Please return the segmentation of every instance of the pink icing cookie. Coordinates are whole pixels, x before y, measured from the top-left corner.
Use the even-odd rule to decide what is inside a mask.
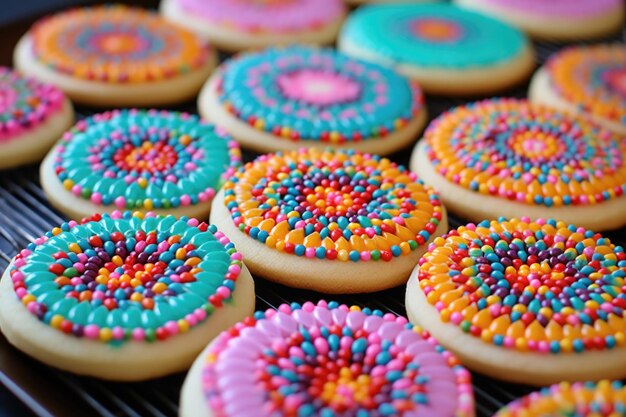
[[[622,25],[624,21],[624,5],[623,0],[482,0],[454,0],[458,5],[490,14],[509,22],[519,27],[535,37],[542,38],[550,38],[556,40],[570,40],[602,37],[617,31]]]
[[[345,12],[342,0],[257,0],[253,1],[239,0],[164,0],[161,5],[161,11],[165,17],[190,28],[223,49],[236,50],[290,43],[331,43],[336,36]]]
[[[412,325],[404,318],[366,308],[352,307],[322,300],[316,305],[312,303],[282,305],[276,310],[261,311],[218,336],[196,360],[185,382],[181,398],[181,417],[212,416],[217,417],[270,416],[375,417],[379,416],[474,417],[474,402],[470,374],[453,355],[441,348],[429,334]]]
[[[0,156],[0,168],[7,168],[37,161],[46,153],[49,148],[61,135],[64,130],[72,124],[72,108],[62,91],[52,85],[41,83],[32,78],[22,76],[8,68],[0,67]]]

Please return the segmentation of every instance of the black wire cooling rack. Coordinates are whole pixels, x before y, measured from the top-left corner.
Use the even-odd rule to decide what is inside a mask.
[[[177,416],[179,393],[184,377],[184,373],[139,383],[110,382],[78,376],[51,368],[36,361],[16,350],[0,334],[0,382],[27,406],[34,415],[44,417],[68,416],[139,417],[145,416],[164,417]],[[0,271],[4,270],[14,255],[31,241],[60,223],[67,221],[65,217],[50,207],[39,183],[37,166],[0,173]],[[473,380],[477,417],[491,417],[495,411],[512,400],[530,392],[529,387],[504,383],[473,372]],[[256,309],[275,308],[282,303],[312,301],[327,297],[318,293],[291,289],[256,278]],[[333,296],[339,302],[373,308],[399,315],[405,315],[404,296],[404,286],[367,295]],[[429,116],[433,118],[449,108],[462,104],[467,100],[427,97]],[[539,64],[564,45],[542,42],[535,44]],[[626,228],[605,234],[622,246],[626,241]],[[410,148],[390,156],[392,160],[404,164],[408,163]],[[527,85],[506,93],[507,96],[524,97]],[[93,114],[94,110],[79,107],[77,117],[81,118]],[[459,226],[464,221],[457,217],[449,217],[450,228]],[[196,113],[195,104],[188,104],[175,109]],[[624,34],[603,41],[624,42]],[[248,161],[254,158],[254,154],[244,152],[244,159]]]

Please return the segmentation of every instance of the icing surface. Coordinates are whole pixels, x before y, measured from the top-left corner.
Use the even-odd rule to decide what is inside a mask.
[[[474,415],[474,405],[470,374],[453,355],[446,351],[429,335],[400,317],[375,311],[320,301],[316,306],[312,303],[283,305],[276,310],[260,312],[217,337],[207,354],[202,376],[202,385],[207,403],[217,417],[258,416],[320,416],[329,417],[356,416],[360,417],[395,416],[469,417]]]
[[[462,226],[435,240],[419,263],[419,284],[427,299],[439,312],[442,322],[457,326],[470,335],[506,349],[554,354],[623,348],[626,344],[625,329],[626,293],[624,283],[626,275],[626,255],[623,248],[615,245],[598,233],[558,221],[521,219],[501,220]]]
[[[597,45],[599,46],[575,47],[568,48],[550,57],[546,66],[551,85],[558,93],[562,97],[575,105],[578,109],[589,114],[621,123],[626,125],[626,47],[615,45]]]
[[[553,0],[549,1],[541,0],[487,0],[487,2],[496,6],[509,8],[523,12],[536,14],[549,17],[562,17],[564,16],[578,18],[582,18],[614,11],[620,7],[621,0]]]
[[[295,32],[316,29],[323,25],[338,19],[344,14],[345,10],[342,0],[213,0],[209,1],[201,0],[175,0],[184,11],[206,19],[211,22],[220,24],[231,25],[240,30],[253,33],[260,32]]]
[[[22,76],[6,67],[0,67],[0,143],[10,140],[25,132],[38,126],[49,119],[53,115],[61,111],[65,98],[63,93],[57,88],[51,85],[42,83],[34,79]]]
[[[315,49],[300,47],[293,47],[284,49],[270,49],[262,52],[242,55],[226,63],[218,88],[218,95],[223,106],[237,117],[259,130],[272,133],[287,140],[310,140],[334,143],[340,143],[384,136],[388,133],[401,128],[423,109],[424,101],[422,93],[418,86],[392,71],[380,66],[353,59],[329,49]]]
[[[50,68],[77,78],[110,83],[137,83],[152,82],[181,75],[205,64],[210,56],[210,46],[190,32],[164,20],[155,13],[137,8],[131,8],[120,5],[73,9],[47,17],[37,22],[30,31],[33,43],[33,52],[36,58]]]
[[[55,172],[65,189],[77,196],[99,205],[133,209],[174,208],[209,201],[235,167],[240,166],[241,154],[237,144],[228,137],[216,131],[214,127],[189,114],[152,110],[118,110],[95,115],[79,122],[65,135],[54,150],[56,156],[54,162]]]
[[[234,223],[243,233],[273,249],[286,253],[312,258],[345,261],[389,261],[396,257],[409,253],[427,242],[435,231],[442,217],[442,207],[436,192],[416,178],[415,174],[385,158],[348,151],[305,149],[298,151],[265,155],[239,169],[224,185],[224,203],[230,212]]]
[[[524,100],[512,99],[494,99],[473,103],[450,110],[431,123],[424,136],[427,155],[437,172],[453,183],[478,193],[495,196],[527,204],[550,206],[597,204],[623,195],[626,185],[626,144],[611,132],[578,118],[574,118]]]
[[[80,224],[73,221],[63,224],[37,239],[15,257],[9,273],[17,296],[28,310],[44,323],[69,335],[114,343],[121,343],[128,340],[145,341],[163,340],[189,329],[202,322],[217,308],[229,301],[242,265],[241,256],[227,238],[213,226],[186,217],[160,216],[116,212],[112,214],[96,215]]]
[[[606,417],[626,416],[626,389],[622,382],[603,380],[596,383],[590,382],[579,382],[571,384],[566,382],[541,389],[511,403],[496,413],[494,417],[519,417],[526,416],[583,417],[591,416]]]
[[[431,67],[451,69],[457,69],[495,65],[513,58],[520,54],[527,44],[525,36],[518,30],[502,22],[483,15],[445,4],[429,3],[421,4],[374,5],[361,7],[350,16],[343,28],[341,36],[356,46],[387,58],[397,63],[404,63],[421,67]]]

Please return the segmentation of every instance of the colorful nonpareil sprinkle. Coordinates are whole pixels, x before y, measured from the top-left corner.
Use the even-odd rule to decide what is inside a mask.
[[[51,85],[41,83],[31,78],[24,77],[5,67],[0,67],[0,142],[10,140],[23,133],[38,126],[49,119],[53,115],[61,111],[65,99],[63,93],[57,88]]]
[[[391,70],[351,58],[332,50],[297,47],[283,49],[272,49],[257,53],[243,55],[228,62],[225,67],[217,89],[220,102],[228,111],[255,128],[289,140],[297,141],[301,139],[334,143],[354,142],[369,138],[382,137],[403,127],[425,107],[422,93],[418,86]]]
[[[596,383],[590,382],[579,382],[571,384],[566,382],[541,389],[511,403],[496,413],[494,417],[558,416],[569,417],[620,417],[626,415],[626,389],[621,381],[602,380]]]
[[[442,115],[430,125],[424,136],[427,155],[437,172],[453,183],[475,192],[532,205],[556,206],[597,204],[623,195],[626,185],[626,143],[610,132],[594,124],[519,99],[493,99],[458,107]]]
[[[290,33],[318,29],[325,24],[341,19],[345,10],[342,0],[256,0],[252,1],[232,0],[214,0],[210,1],[198,0],[174,0],[184,12],[207,20],[207,25],[226,25],[235,29],[253,34],[272,33]]]
[[[626,308],[626,293],[624,283],[626,275],[626,255],[623,248],[594,232],[553,220],[520,219],[488,221],[460,227],[441,237],[435,239],[419,263],[419,284],[427,299],[438,311],[443,322],[458,326],[466,333],[503,348],[552,354],[612,349],[626,344],[624,312]]]
[[[237,144],[228,137],[218,132],[212,125],[201,122],[198,117],[183,113],[152,110],[147,111],[123,110],[98,114],[77,123],[73,129],[65,134],[54,151],[56,155],[54,162],[55,171],[64,188],[77,196],[99,205],[133,209],[173,208],[192,205],[209,201],[223,182],[241,162],[241,154]]]
[[[470,373],[462,367],[454,356],[445,350],[427,333],[409,323],[403,318],[380,312],[321,301],[316,305],[312,303],[283,305],[276,310],[260,312],[220,335],[207,351],[202,377],[202,385],[207,402],[216,417],[233,417],[249,415],[252,409],[259,416],[307,417],[311,416],[334,417],[352,416],[369,417],[423,415],[438,417],[470,417],[474,415],[474,404]]]
[[[298,151],[265,155],[239,169],[224,186],[224,203],[230,212],[236,226],[252,238],[278,251],[312,258],[347,261],[386,261],[409,253],[429,240],[442,218],[442,207],[436,192],[417,179],[415,174],[405,168],[379,156],[347,151],[304,149]]]
[[[548,61],[546,67],[552,88],[556,90],[560,96],[572,103],[580,110],[589,114],[621,123],[626,125],[626,48],[621,45],[598,45],[594,46],[572,47],[564,50],[552,56]]]
[[[107,342],[163,340],[189,329],[204,321],[213,311],[229,301],[242,265],[242,258],[228,239],[214,227],[186,217],[160,216],[116,212],[112,214],[97,215],[81,224],[72,221],[55,228],[20,252],[11,265],[10,274],[16,294],[26,308],[42,322],[67,334]]]
[[[205,64],[210,57],[210,46],[190,32],[165,21],[156,14],[145,10],[117,5],[88,8],[79,8],[56,14],[37,22],[31,30],[32,50],[37,60],[56,71],[83,79],[111,83],[139,83],[152,82],[182,75]]]
[[[502,22],[489,17],[447,4],[437,3],[426,4],[381,4],[362,7],[351,14],[342,30],[340,44],[346,42],[371,54],[379,55],[392,62],[399,62],[414,66],[430,68],[462,69],[494,65],[513,59],[522,53],[527,44],[527,39],[520,31]]]

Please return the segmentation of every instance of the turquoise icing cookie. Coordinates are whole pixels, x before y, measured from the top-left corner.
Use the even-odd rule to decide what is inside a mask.
[[[193,205],[210,200],[221,186],[224,180],[241,162],[241,154],[237,144],[227,136],[217,132],[214,126],[200,121],[198,117],[189,114],[154,110],[142,111],[133,109],[114,111],[98,114],[77,123],[74,128],[65,134],[54,150],[53,168],[64,188],[78,197],[103,206],[113,206],[119,209],[165,209]]]
[[[308,140],[335,143],[342,143],[383,136],[406,125],[424,106],[422,93],[418,86],[392,70],[346,56],[333,50],[298,47],[292,47],[247,54],[231,60],[226,64],[217,87],[219,99],[225,109],[255,128],[289,140]]]
[[[396,5],[375,5],[362,7],[352,14],[343,27],[340,37],[340,44],[349,43],[354,46],[395,62],[421,67],[452,69],[460,69],[491,66],[511,59],[519,55],[527,44],[527,39],[520,31],[504,23],[486,16],[445,4],[401,4]]]
[[[122,343],[129,340],[146,341],[164,340],[201,323],[216,309],[229,302],[242,266],[242,258],[228,239],[214,226],[184,217],[146,215],[115,212],[111,214],[97,215],[81,224],[74,221],[63,224],[37,239],[17,255],[8,272],[16,294],[28,311],[44,323],[68,335],[114,343]]]

